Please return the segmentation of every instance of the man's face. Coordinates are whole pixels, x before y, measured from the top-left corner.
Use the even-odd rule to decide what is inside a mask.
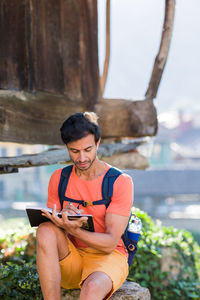
[[[96,158],[97,151],[99,144],[99,140],[96,145],[94,135],[90,134],[78,140],[67,144],[67,148],[71,159],[75,165],[80,171],[84,171],[89,169],[95,160]]]

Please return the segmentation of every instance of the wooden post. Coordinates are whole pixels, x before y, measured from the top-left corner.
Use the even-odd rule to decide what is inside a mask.
[[[14,0],[10,1],[2,0],[0,3],[0,34],[1,38],[0,49],[0,89],[9,90],[22,90],[26,92],[33,92],[40,91],[64,96],[78,105],[80,101],[85,109],[92,109],[99,96],[99,77],[98,60],[97,37],[97,1],[83,0],[44,0],[40,1],[24,0]]]

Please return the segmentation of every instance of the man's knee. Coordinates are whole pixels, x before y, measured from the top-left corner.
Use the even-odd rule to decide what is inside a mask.
[[[92,295],[95,296],[95,300],[96,298],[96,296],[104,298],[111,290],[112,288],[112,281],[108,275],[104,273],[100,272],[97,271],[90,275],[84,282],[82,288],[81,295],[81,299],[92,299]]]
[[[98,280],[97,280],[93,278],[92,278],[88,280],[87,279],[84,283],[84,285],[85,291],[86,289],[89,294],[93,294],[98,293],[96,292],[100,289],[102,289],[102,287]]]
[[[51,243],[52,239],[55,239],[56,235],[56,226],[51,222],[43,222],[45,223],[41,223],[38,228],[36,234],[37,244],[42,246],[43,245],[47,245],[49,240]]]

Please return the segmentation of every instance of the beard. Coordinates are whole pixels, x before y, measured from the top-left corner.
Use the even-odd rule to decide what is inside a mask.
[[[96,159],[96,154],[95,157],[91,160],[87,160],[83,162],[78,161],[74,161],[72,160],[76,168],[81,171],[87,171],[92,165]]]

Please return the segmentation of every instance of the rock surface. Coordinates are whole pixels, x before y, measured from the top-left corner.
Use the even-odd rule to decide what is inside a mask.
[[[110,299],[115,300],[150,300],[151,298],[149,290],[146,288],[142,287],[138,284],[134,282],[130,282],[126,281],[119,290],[118,290],[114,293]],[[63,294],[61,299],[64,300],[75,300],[79,299],[80,291],[81,290],[73,290],[67,291],[63,289],[62,292]]]

